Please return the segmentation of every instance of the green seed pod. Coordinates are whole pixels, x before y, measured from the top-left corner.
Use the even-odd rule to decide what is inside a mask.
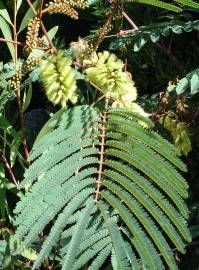
[[[58,51],[57,55],[52,55],[46,60],[41,63],[41,78],[43,82],[46,95],[51,102],[55,105],[60,104],[64,108],[69,99],[72,103],[76,103],[78,98],[76,91],[77,89],[75,77],[75,70],[71,67],[72,61],[70,57],[65,57],[63,51]]]
[[[87,75],[87,79],[92,82],[101,89],[107,98],[111,98],[115,100],[121,100],[125,103],[126,102],[131,102],[136,100],[137,96],[137,91],[134,82],[128,73],[128,72],[123,71],[124,63],[113,54],[111,54],[107,51],[103,51],[102,53],[94,54],[92,56],[89,60],[85,60],[84,63],[85,66],[88,66],[85,71]]]

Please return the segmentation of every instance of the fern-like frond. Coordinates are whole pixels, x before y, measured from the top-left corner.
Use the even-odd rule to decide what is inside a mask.
[[[176,21],[172,21],[160,23],[153,23],[152,25],[146,26],[140,26],[139,29],[134,32],[124,36],[119,37],[110,44],[110,49],[117,49],[123,45],[127,45],[127,47],[129,43],[130,48],[136,52],[142,49],[148,42],[152,42],[154,43],[158,42],[161,37],[168,37],[171,33],[174,34],[180,35],[184,32],[190,32],[194,30],[198,30],[199,28],[199,20],[186,22]]]
[[[5,107],[8,101],[13,99],[15,97],[15,93],[11,87],[9,81],[15,74],[15,70],[13,67],[13,63],[9,63],[4,66],[2,62],[0,64],[0,113],[2,113],[5,109]]]
[[[88,270],[96,270],[100,269],[100,268],[104,262],[107,258],[107,254],[109,254],[111,250],[111,245],[107,245],[106,247],[99,252],[97,256],[93,261],[91,265],[89,266]]]
[[[134,253],[132,250],[131,246],[130,245],[127,241],[124,241],[124,248],[127,255],[127,256],[132,268],[135,270],[140,270],[140,266]]]
[[[75,261],[78,250],[79,245],[80,247],[81,240],[83,236],[84,230],[86,229],[87,225],[89,222],[89,218],[91,211],[94,206],[94,202],[91,197],[91,200],[88,200],[86,204],[86,206],[81,218],[78,221],[73,234],[67,253],[62,265],[62,270],[64,270],[71,269],[74,262]]]
[[[134,122],[132,126],[132,121],[127,121],[126,119],[125,123],[120,117],[110,117],[109,120],[107,127],[108,130],[113,131],[119,132],[125,135],[130,136],[137,139],[141,141],[151,148],[159,153],[168,160],[181,170],[186,171],[186,167],[185,166],[166,145],[166,141],[164,140],[157,134],[144,129],[140,126]]]
[[[167,179],[166,181],[169,181],[170,185],[174,187],[180,195],[186,198],[188,194],[186,190],[188,187],[187,183],[186,183],[184,178],[176,171],[174,167],[173,167],[165,160],[151,149],[142,143],[142,142],[129,137],[123,137],[122,134],[118,133],[113,133],[113,132],[107,134],[107,138],[111,138],[116,140],[118,141],[122,141],[126,142],[130,145],[130,149],[132,146],[133,152],[134,154],[139,155],[140,153],[140,158],[147,156],[149,160],[152,154],[153,155],[159,170],[162,171]],[[176,183],[177,181],[178,185]]]
[[[144,117],[136,113],[135,113],[128,109],[120,108],[110,108],[109,112],[110,116],[113,115],[113,116],[116,115],[118,116],[118,120],[122,120],[126,119],[131,121],[127,121],[127,123],[130,123],[132,128],[132,126],[136,125],[136,129],[137,128],[145,134],[149,136],[154,139],[161,144],[162,148],[164,146],[170,151],[176,155],[180,155],[180,151],[177,149],[171,144],[156,133],[154,133],[150,129],[150,133],[145,129],[141,127],[134,121],[140,121],[138,120],[145,122],[147,127],[153,128],[154,126],[153,122],[148,118],[144,118]],[[111,122],[112,117],[109,117],[109,122]],[[151,137],[151,131],[153,134]],[[133,125],[132,124],[133,121]]]
[[[121,177],[123,175],[127,177],[148,195],[164,212],[178,229],[181,234],[187,241],[191,241],[191,238],[189,230],[188,232],[186,221],[179,214],[176,210],[165,197],[157,188],[152,185],[149,181],[134,170],[126,165],[122,164],[117,161],[112,161],[108,160],[107,162],[106,160],[106,165],[117,171],[121,173]],[[107,171],[104,171],[105,176],[107,175]],[[114,181],[118,181],[115,178]]]
[[[125,2],[133,2],[148,5],[165,9],[170,10],[174,12],[179,12],[183,10],[180,7],[176,6],[175,5],[171,3],[167,3],[167,1],[155,0],[125,0]],[[176,3],[181,4],[185,6],[188,6],[194,8],[199,8],[199,4],[196,2],[192,0],[174,0]]]
[[[65,226],[65,221],[75,210],[85,201],[89,194],[91,194],[93,190],[92,189],[88,189],[81,192],[83,193],[78,193],[71,201],[64,210],[59,216],[53,226],[49,235],[44,242],[44,243],[37,259],[33,266],[32,270],[39,268],[40,265],[45,258],[49,253],[54,245],[56,245],[57,242],[62,231]],[[91,209],[92,204],[89,205],[85,212],[90,211]],[[81,222],[84,222],[88,220],[86,220],[82,218]],[[77,223],[78,227],[79,223]]]
[[[153,240],[162,255],[163,256],[170,267],[174,264],[174,259],[173,261],[172,256],[169,255],[171,252],[167,243],[160,231],[157,228],[155,224],[146,213],[139,203],[131,197],[128,193],[124,191],[118,186],[117,185],[106,182],[105,184],[108,188],[110,190],[117,195],[120,199],[120,200],[124,202],[141,223],[148,233]],[[175,240],[175,235],[172,235],[171,239],[174,239],[175,245],[176,243],[181,252],[185,251],[180,249],[183,245],[182,241],[178,236]],[[162,225],[162,226],[167,233],[167,224]],[[179,240],[179,244],[178,242],[177,240]]]
[[[135,2],[137,3],[150,5],[161,8],[169,10],[176,12],[180,12],[181,10],[182,9],[174,5],[167,3],[164,2],[159,0],[127,0],[127,2]]]
[[[161,260],[156,256],[157,252],[153,244],[149,238],[147,236],[135,218],[128,209],[127,207],[122,204],[121,205],[121,201],[109,192],[106,191],[102,193],[102,197],[115,209],[116,209],[135,239],[136,243],[135,247],[137,251],[142,259],[143,263],[146,267],[150,266],[152,270],[155,269],[164,269]]]
[[[165,216],[157,205],[153,204],[155,203],[135,185],[125,177],[115,172],[109,171],[105,171],[104,174],[112,179],[125,187],[125,190],[128,190],[139,203],[142,204],[145,209],[150,213],[163,230],[165,230],[167,234],[177,247],[179,243],[179,245],[180,250],[182,245],[183,247],[183,243],[181,239],[173,226],[170,222]],[[111,185],[110,181],[105,180],[104,179],[103,184],[107,187]]]
[[[111,251],[112,247],[111,241],[110,237],[106,237],[104,238],[103,238],[97,242],[91,247],[90,247],[81,255],[77,258],[73,267],[73,270],[76,270],[81,269],[82,265],[83,266],[89,261],[93,258],[98,255],[98,259],[97,259],[98,261],[100,257],[103,256],[103,263],[109,255]],[[105,248],[106,250],[106,254],[105,254],[102,252]],[[99,266],[101,266],[100,264]],[[100,269],[99,267],[98,269]],[[93,262],[94,264],[94,261]]]
[[[40,233],[47,227],[49,232],[45,237],[36,261],[34,262],[33,269],[38,269],[54,247],[61,257],[62,270],[77,270],[89,263],[88,269],[100,269],[105,261],[112,256],[113,269],[128,270],[132,269],[139,270],[141,266],[151,270],[158,270],[165,269],[165,263],[171,269],[177,269],[169,243],[183,253],[185,246],[184,241],[191,241],[190,234],[187,228],[186,222],[188,211],[183,199],[187,197],[187,183],[175,168],[186,171],[185,165],[179,158],[180,153],[175,147],[152,130],[153,124],[150,120],[143,117],[126,109],[106,108],[101,115],[92,108],[84,105],[67,111],[62,110],[47,123],[37,139],[30,155],[31,165],[27,171],[20,187],[26,187],[26,192],[17,205],[15,210],[16,216],[14,223],[17,227],[14,239],[20,239],[22,243],[20,250],[29,246],[37,240]],[[148,130],[144,128],[137,123],[138,120],[147,123]]]
[[[130,269],[129,268],[129,265],[126,252],[125,253],[124,245],[124,241],[122,238],[121,234],[115,221],[109,217],[109,215],[105,212],[107,212],[107,208],[104,206],[102,202],[99,202],[98,206],[100,210],[101,211],[105,222],[109,231],[110,236],[113,244],[113,247],[117,262],[117,269],[126,270]]]
[[[199,4],[197,2],[190,0],[174,0],[174,1],[183,5],[198,9],[199,8]]]

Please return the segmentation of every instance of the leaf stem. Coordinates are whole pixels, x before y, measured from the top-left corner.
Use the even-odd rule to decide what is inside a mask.
[[[24,119],[22,107],[21,100],[20,90],[20,86],[18,87],[17,88],[16,94],[18,107],[19,113],[20,123],[22,131],[22,143],[24,151],[24,153],[27,160],[29,155],[28,149],[26,137],[26,135],[24,123]],[[17,26],[17,2],[18,1],[14,0],[14,15],[13,32],[14,41],[15,55],[15,60],[14,58],[16,69],[16,74],[18,70],[18,43]]]
[[[18,45],[23,46],[26,44],[18,41],[10,40],[8,40],[4,38],[0,38],[0,42],[9,43],[11,43],[15,45],[17,44]]]
[[[93,107],[99,102],[105,98],[105,95],[103,95],[101,96],[91,104],[91,107]]]

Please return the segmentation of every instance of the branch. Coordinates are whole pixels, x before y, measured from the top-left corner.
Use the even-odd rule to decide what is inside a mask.
[[[58,51],[57,50],[52,41],[49,37],[46,29],[41,19],[41,28],[47,39],[53,51],[54,52]],[[38,16],[38,12],[36,11],[34,7],[30,1],[31,0],[26,0],[28,4],[33,11],[36,16]],[[42,12],[40,8],[39,13],[40,19],[42,15]]]
[[[37,14],[37,12],[30,0],[26,0],[29,6],[33,11],[36,16]]]
[[[49,11],[49,7],[46,8],[41,11],[42,15],[48,12]]]
[[[0,42],[9,43],[11,43],[15,45],[25,46],[25,43],[24,43],[17,41],[12,40],[8,40],[4,38],[0,38]]]
[[[44,3],[44,0],[40,0],[41,2],[39,13],[39,17],[41,20],[43,7]]]
[[[128,21],[133,28],[134,30],[138,30],[138,27],[128,15],[123,11],[122,10],[122,14],[124,18]]]
[[[120,30],[117,34],[107,35],[103,37],[105,38],[115,38],[131,34],[135,32],[137,30],[133,29],[129,29],[131,30]]]
[[[25,46],[26,44],[21,42],[12,40],[8,40],[4,38],[0,38],[0,42],[8,43],[12,43],[12,44],[21,46]],[[45,51],[49,50],[49,48],[36,47],[35,49]]]

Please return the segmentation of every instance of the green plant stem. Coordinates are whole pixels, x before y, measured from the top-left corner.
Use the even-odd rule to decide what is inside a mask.
[[[17,66],[18,58],[18,53],[17,38],[18,38],[17,35],[16,26],[17,28],[17,20],[16,22],[17,18],[17,2],[18,1],[14,0],[14,18],[13,31],[14,39],[15,45],[14,43],[15,47],[15,63]]]
[[[90,105],[93,107],[99,102],[105,98],[105,95],[103,95],[100,97]]]
[[[25,157],[27,160],[28,158],[29,154],[26,137],[26,133],[24,123],[24,119],[22,107],[21,100],[20,89],[20,85],[17,89],[16,94],[18,107],[19,113],[20,123],[22,131],[22,143],[24,151]],[[14,15],[13,32],[14,39],[15,57],[14,61],[15,60],[16,71],[17,73],[18,57],[18,44],[17,25],[17,2],[18,1],[14,0]]]
[[[18,187],[18,183],[9,164],[3,152],[0,150],[0,159],[3,163],[5,169],[8,173],[10,177],[10,178],[15,186]]]

